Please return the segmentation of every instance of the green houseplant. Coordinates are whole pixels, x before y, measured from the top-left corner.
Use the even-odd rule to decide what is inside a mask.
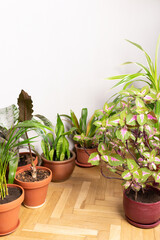
[[[52,175],[52,181],[63,181],[69,178],[71,175],[74,169],[75,165],[75,154],[74,152],[69,150],[69,143],[66,137],[66,135],[70,135],[75,129],[76,128],[71,128],[70,131],[66,132],[65,131],[64,125],[58,113],[57,115],[57,121],[55,129],[55,135],[53,134],[54,130],[53,131],[48,133],[44,133],[41,135],[42,137],[41,145],[43,153],[42,155],[43,165],[51,169],[53,174]]]
[[[153,90],[154,92],[159,93],[160,91],[160,75],[158,75],[158,54],[160,42],[160,34],[157,41],[157,42],[155,54],[155,59],[153,62],[152,60],[148,53],[142,48],[142,46],[136,43],[129,40],[126,40],[130,43],[136,47],[141,51],[144,53],[147,62],[147,66],[144,65],[144,64],[137,62],[126,62],[123,64],[135,64],[140,68],[138,72],[130,74],[127,74],[115,76],[107,78],[107,79],[114,80],[118,80],[118,82],[113,86],[116,87],[122,85],[124,85],[124,89],[125,89],[131,84],[134,82],[139,81],[147,83]],[[156,126],[159,130],[160,126],[160,101],[158,98],[154,106],[154,111],[157,117],[158,121],[156,125]]]
[[[79,122],[75,114],[71,109],[70,113],[70,117],[69,115],[65,115],[63,114],[62,116],[66,117],[71,125],[72,126],[76,128],[73,134],[73,139],[75,142],[75,146],[77,157],[76,164],[79,166],[86,167],[90,167],[92,166],[88,161],[90,154],[96,151],[96,147],[98,144],[98,138],[95,138],[95,133],[97,128],[94,124],[94,123],[97,119],[97,117],[93,114],[87,123],[88,109],[86,108],[82,108],[81,112],[81,116],[79,120]]]
[[[20,145],[27,144],[32,142],[31,139],[24,140],[20,142],[17,141],[23,136],[23,135],[26,131],[26,129],[19,128],[18,124],[12,128],[8,131],[6,136],[2,135],[5,133],[0,128],[0,137],[1,135],[0,142],[0,236],[8,234],[14,231],[18,227],[19,223],[19,217],[18,219],[19,214],[20,206],[24,199],[24,192],[23,188],[20,187],[15,184],[13,184],[16,171],[18,163],[18,152],[17,150]]]
[[[102,115],[102,119],[94,123],[98,127],[97,134],[102,135],[104,140],[98,145],[98,152],[91,154],[89,161],[92,165],[97,165],[103,162],[107,168],[116,175],[115,178],[123,181],[122,185],[124,186],[124,208],[127,219],[133,225],[144,228],[150,228],[159,224],[160,210],[160,190],[156,189],[154,184],[160,185],[160,133],[155,126],[158,120],[149,104],[155,104],[159,99],[159,94],[155,93],[154,89],[150,89],[147,85],[141,89],[138,89],[134,87],[121,91],[120,96],[119,103],[106,103],[101,113]],[[102,166],[101,171],[104,176],[109,178],[111,177],[105,175]],[[150,196],[150,200],[147,199],[146,195]]]

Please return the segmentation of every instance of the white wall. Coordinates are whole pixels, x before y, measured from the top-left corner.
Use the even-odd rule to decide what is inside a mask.
[[[124,61],[133,60],[143,60],[143,55],[135,48],[124,40],[126,38],[139,43],[147,50],[152,57],[154,56],[156,43],[160,30],[160,0],[25,0],[0,0],[0,80],[1,84],[0,93],[0,108],[15,103],[22,88],[31,95],[34,103],[34,113],[43,114],[55,123],[57,113],[62,113],[69,114],[70,109],[74,110],[79,117],[81,107],[88,107],[90,116],[95,109],[102,107],[106,99],[113,94],[114,91],[108,92],[114,82],[105,80],[105,77],[113,75],[135,71],[134,67],[120,66]]]

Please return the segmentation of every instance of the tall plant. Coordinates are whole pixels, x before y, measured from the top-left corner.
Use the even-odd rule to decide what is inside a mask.
[[[155,91],[146,86],[141,89],[138,89],[134,87],[124,90],[120,92],[121,98],[119,104],[111,103],[110,104],[106,103],[102,111],[102,119],[94,123],[98,127],[97,134],[103,136],[104,141],[99,144],[97,153],[92,153],[88,161],[92,164],[97,166],[100,162],[104,162],[109,170],[113,172],[118,176],[114,178],[123,180],[123,185],[127,190],[134,189],[137,198],[137,192],[141,190],[144,191],[147,187],[147,185],[152,185],[155,183],[160,184],[160,133],[154,126],[157,119],[154,113],[150,107],[149,103],[155,103],[159,97]],[[102,170],[102,174],[104,175]],[[105,176],[111,178],[111,177]]]
[[[142,63],[136,62],[127,62],[123,64],[135,64],[140,68],[138,72],[131,74],[127,74],[115,76],[107,78],[107,79],[114,80],[120,80],[113,86],[115,87],[126,84],[125,85],[124,88],[125,89],[131,84],[137,81],[141,81],[147,83],[150,87],[154,89],[156,93],[160,93],[160,75],[158,75],[158,54],[160,42],[160,34],[157,41],[157,42],[155,54],[155,61],[152,61],[150,56],[149,55],[142,47],[142,46],[136,43],[129,40],[126,40],[130,43],[136,47],[144,53],[147,62],[147,66],[143,65]],[[158,121],[156,125],[157,128],[160,129],[160,99],[157,99],[154,106],[154,110],[157,117]]]
[[[19,146],[21,146],[25,144],[29,144],[31,143],[33,138],[29,138],[25,140],[19,142],[18,140],[25,134],[26,130],[27,129],[21,128],[20,129],[18,124],[16,125],[8,131],[7,138],[1,138],[0,141],[0,197],[2,200],[8,195],[7,182],[6,176],[7,168],[9,167],[8,179],[8,183],[13,183],[16,171],[18,164],[18,158],[19,160],[18,152],[17,150]]]

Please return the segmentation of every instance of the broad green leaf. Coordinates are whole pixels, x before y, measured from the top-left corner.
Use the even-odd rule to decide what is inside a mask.
[[[129,170],[125,170],[121,175],[124,180],[131,180],[132,179],[132,175],[130,171]]]
[[[146,101],[152,101],[156,100],[156,95],[152,94],[154,93],[148,93],[150,94],[145,95],[143,99]]]
[[[132,132],[128,131],[127,130],[124,126],[123,128],[119,130],[119,128],[116,132],[116,135],[118,139],[119,139],[123,142],[124,142],[130,138],[131,134],[131,133]]]
[[[127,159],[127,164],[128,168],[130,171],[133,170],[137,170],[139,167],[135,160],[133,159]]]
[[[112,102],[110,103],[105,103],[103,109],[107,114],[108,112],[108,114],[112,112],[115,106],[116,105]]]
[[[128,114],[126,118],[126,124],[131,126],[135,126],[136,124],[137,116],[132,114]]]
[[[64,132],[64,126],[62,121],[58,113],[57,115],[57,121],[55,131],[56,137],[59,138]]]
[[[108,161],[111,166],[121,166],[124,162],[123,158],[119,155],[117,154],[113,154],[111,157],[110,155]]]
[[[94,126],[94,122],[95,122],[97,118],[96,117],[94,113],[91,118],[90,118],[88,123],[87,126],[86,132],[86,136],[91,137],[93,137],[95,134],[97,128],[95,124]]]
[[[141,178],[142,182],[146,182],[148,178],[152,175],[152,172],[147,168],[141,168],[142,174],[142,180]]]
[[[92,153],[89,158],[88,161],[88,163],[91,163],[93,165],[99,165],[100,161],[100,157],[98,153],[96,152],[94,153]]]
[[[101,155],[103,155],[107,154],[108,150],[106,143],[101,142],[98,147],[98,153],[99,151]]]
[[[109,119],[108,124],[109,124],[113,126],[117,126],[118,125],[120,121],[120,117],[118,116],[111,116]]]
[[[139,125],[143,125],[147,123],[147,119],[148,120],[146,115],[144,114],[139,114],[141,115],[137,115],[137,123],[138,121]]]
[[[137,97],[135,101],[137,108],[144,108],[145,106],[144,101],[143,103],[143,99],[142,101],[141,99]]]

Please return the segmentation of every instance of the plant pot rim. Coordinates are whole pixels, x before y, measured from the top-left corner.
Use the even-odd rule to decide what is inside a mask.
[[[52,178],[52,172],[49,168],[41,166],[36,166],[36,169],[48,170],[47,171],[51,174],[47,177],[49,178],[46,178],[40,181],[30,182],[24,182],[16,178],[16,176],[20,173],[31,169],[30,168],[29,166],[28,168],[23,170],[23,169],[18,170],[16,173],[15,179],[16,183],[17,183],[26,189],[28,189],[33,188],[31,189],[42,187],[50,182]]]
[[[56,161],[52,160],[54,161],[48,160],[45,158],[43,153],[41,154],[42,160],[50,164],[55,164],[59,165],[62,164],[66,164],[73,161],[74,160],[76,156],[74,151],[70,150],[70,151],[72,155],[70,158],[62,161]]]
[[[143,205],[144,206],[145,205],[149,206],[158,205],[160,204],[160,201],[151,203],[145,203],[139,202],[135,200],[130,199],[126,194],[126,190],[124,190],[123,193],[124,197],[128,199],[127,200],[133,203],[135,203],[142,206]],[[154,188],[153,186],[153,190],[154,189],[158,192],[160,192],[160,189]]]
[[[98,148],[95,146],[92,148],[84,148],[86,147],[82,148],[84,147],[79,147],[78,144],[75,144],[75,148],[82,150],[86,149],[87,150],[94,150]]]
[[[2,204],[0,204],[0,212],[5,212],[7,209],[7,211],[13,208],[13,204],[14,206],[17,205],[18,205],[22,203],[24,199],[24,190],[20,185],[14,184],[7,184],[7,187],[14,187],[12,188],[16,187],[21,189],[22,193],[18,198],[8,203]]]

